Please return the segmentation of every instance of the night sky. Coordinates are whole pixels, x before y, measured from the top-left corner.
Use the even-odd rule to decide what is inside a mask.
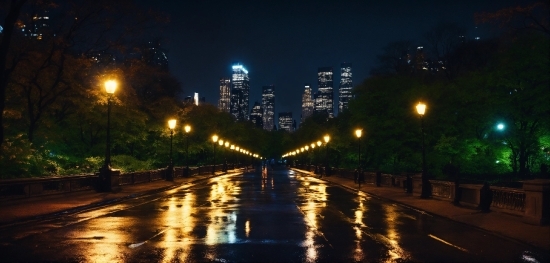
[[[240,62],[249,71],[250,83],[250,106],[261,99],[262,86],[273,84],[276,88],[276,112],[291,111],[298,124],[301,112],[301,97],[305,83],[311,84],[315,92],[317,88],[317,67],[334,67],[334,90],[336,99],[340,78],[340,63],[351,61],[354,87],[369,76],[370,69],[377,65],[376,57],[388,43],[401,40],[410,40],[416,45],[422,45],[424,33],[441,22],[453,22],[467,29],[467,40],[474,37],[489,38],[492,34],[487,25],[476,26],[474,22],[474,12],[493,12],[502,8],[520,5],[524,6],[535,1],[503,0],[417,1],[352,1],[348,0],[330,1],[322,0],[236,1],[141,0],[142,5],[168,14],[171,22],[157,33],[164,39],[163,45],[168,51],[170,71],[181,81],[185,97],[197,92],[206,98],[206,102],[216,105],[219,98],[219,78],[230,77],[232,63]]]

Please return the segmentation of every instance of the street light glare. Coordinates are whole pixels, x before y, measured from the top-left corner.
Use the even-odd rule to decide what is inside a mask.
[[[420,102],[419,102],[416,107],[416,109],[418,113],[418,114],[423,115],[425,114],[426,106],[424,103]]]
[[[107,93],[110,94],[114,94],[114,93],[116,90],[117,86],[117,82],[114,80],[109,80],[105,82],[105,88]]]
[[[505,125],[501,123],[500,122],[497,126],[498,131],[499,130],[503,130],[505,127]]]
[[[184,129],[186,133],[189,133],[191,129],[191,126],[189,125],[185,125]]]
[[[177,120],[175,119],[170,119],[168,122],[169,129],[172,130],[175,128]]]
[[[217,135],[213,135],[212,138],[212,139],[214,143],[218,141],[218,136]]]
[[[356,129],[355,133],[357,138],[361,138],[362,134],[362,130],[360,129]]]
[[[327,143],[330,141],[330,137],[328,134],[324,136],[324,140],[326,144]]]

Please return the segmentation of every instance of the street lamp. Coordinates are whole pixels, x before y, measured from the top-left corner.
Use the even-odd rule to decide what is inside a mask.
[[[357,177],[354,179],[358,182],[358,186],[360,189],[361,183],[361,176],[362,172],[361,165],[361,143],[362,129],[356,129],[355,132],[355,134],[358,139],[359,158],[358,159],[358,170]]]
[[[100,168],[99,178],[98,191],[102,192],[106,192],[111,191],[111,176],[112,168],[111,170],[110,145],[110,117],[112,100],[117,87],[117,82],[114,80],[109,80],[105,82],[105,89],[108,96],[107,129],[106,152],[104,164],[102,168]]]
[[[425,113],[426,109],[426,105],[424,103],[420,102],[416,105],[416,108],[417,112],[420,116],[421,122],[422,144],[422,189],[421,198],[429,198],[431,194],[430,191],[430,187],[429,182],[427,176],[426,166],[425,145],[425,139],[424,130],[423,117]]]
[[[173,142],[173,132],[175,128],[177,120],[175,119],[171,119],[168,121],[168,125],[170,130],[170,160],[169,165],[167,170],[166,179],[168,181],[173,181],[173,174],[174,172],[172,152],[173,146],[172,148]]]
[[[220,154],[222,158],[221,157],[222,161],[224,157],[223,151],[222,153],[223,150],[224,140],[220,139],[219,138],[218,143],[220,147]],[[222,172],[224,172],[224,168],[222,164]],[[223,163],[223,161],[221,162]]]
[[[189,155],[188,151],[189,145],[189,133],[191,130],[191,126],[189,125],[185,125],[184,128],[184,130],[186,134],[186,170],[185,175],[188,176],[189,176]]]
[[[213,135],[212,137],[213,145],[214,149],[213,147],[213,157],[212,172],[213,176],[215,173],[215,167],[216,151],[216,144],[218,140],[218,136],[217,135]]]
[[[328,176],[330,175],[330,167],[328,157],[328,142],[330,141],[330,137],[328,134],[324,136],[325,145],[326,149],[325,162],[325,175]]]

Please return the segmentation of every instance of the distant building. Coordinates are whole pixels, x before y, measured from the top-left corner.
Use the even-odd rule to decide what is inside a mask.
[[[263,86],[262,91],[262,97],[263,119],[263,129],[268,130],[272,130],[274,125],[275,125],[275,87],[274,85],[271,85],[267,86]]]
[[[192,104],[198,106],[202,103],[205,103],[206,101],[205,97],[199,97],[199,93],[197,93],[195,92],[193,97],[189,96],[186,96],[183,101],[185,105]]]
[[[348,108],[349,101],[353,98],[352,91],[353,87],[352,80],[352,63],[341,63],[341,74],[339,90],[339,114]]]
[[[245,120],[243,121],[249,120],[249,89],[250,91],[248,71],[241,65],[237,64],[232,66],[233,74],[232,74],[230,98],[230,113],[234,116],[236,120]]]
[[[231,82],[229,78],[221,78],[220,81],[220,98],[218,103],[218,107],[220,111],[229,113],[230,111],[230,101],[231,97],[230,96],[231,86]]]
[[[326,112],[330,118],[334,117],[334,109],[333,86],[333,67],[322,67],[318,69],[318,90],[315,94],[315,107],[314,112]]]
[[[279,115],[279,130],[284,130],[288,132],[292,132],[294,131],[293,127],[295,127],[295,123],[292,117],[292,112],[280,112]]]
[[[302,106],[301,123],[303,123],[307,118],[313,114],[314,106],[314,102],[312,96],[312,90],[309,84],[305,84],[304,92],[302,96]]]
[[[255,124],[255,126],[259,128],[263,128],[264,126],[263,117],[264,111],[261,104],[260,103],[256,101],[251,111],[250,116],[250,121]]]
[[[163,70],[168,70],[168,64],[167,49],[162,48],[159,40],[155,40],[153,41],[149,41],[142,51],[142,60],[149,65],[159,68]]]
[[[20,28],[24,35],[24,36],[28,37],[32,39],[41,40],[45,37],[49,35],[51,36],[49,32],[50,28],[49,11],[41,11],[41,14],[37,14],[32,17],[30,24],[26,25],[21,25]]]

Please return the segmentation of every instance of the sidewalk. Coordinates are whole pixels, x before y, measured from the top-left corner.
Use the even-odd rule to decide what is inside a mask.
[[[422,199],[418,196],[406,193],[403,189],[395,187],[377,187],[372,184],[361,184],[361,191],[383,199],[387,199],[435,215],[443,217],[488,231],[498,235],[533,245],[542,249],[550,250],[550,225],[538,226],[532,225],[522,222],[521,217],[504,213],[492,211],[488,213],[484,213],[472,207],[464,206],[455,206],[451,202],[437,199]],[[359,186],[349,179],[333,176],[320,178],[322,180],[343,186],[349,189],[357,190]],[[292,168],[301,173],[319,177],[308,171]]]
[[[191,177],[182,178],[182,177],[175,178],[173,182],[162,180],[122,186],[120,191],[103,193],[99,193],[93,190],[82,191],[48,196],[40,196],[14,201],[7,202],[0,204],[0,228],[7,227],[11,225],[22,223],[49,217],[53,217],[61,213],[68,213],[75,212],[121,201],[128,198],[160,192],[186,184],[221,175],[224,173],[218,173],[215,175],[195,175]]]

